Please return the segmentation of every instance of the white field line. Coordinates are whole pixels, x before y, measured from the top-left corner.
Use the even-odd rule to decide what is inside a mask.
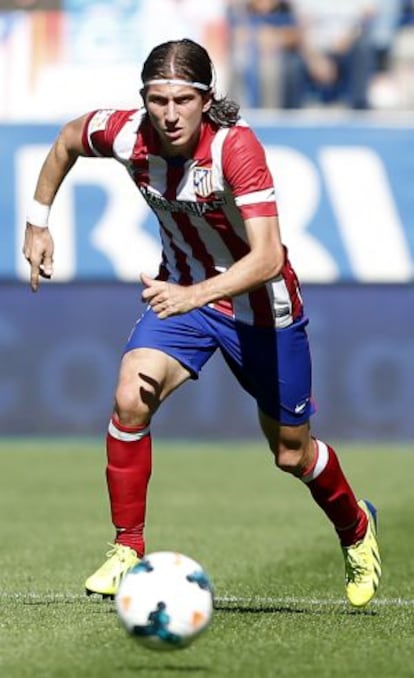
[[[348,606],[346,599],[338,599],[285,596],[287,597],[235,596],[217,596],[214,603],[219,606],[227,605],[232,606],[262,606],[272,607],[303,606],[321,607],[326,606]],[[101,598],[97,596],[93,596],[89,598],[83,593],[58,593],[48,592],[43,594],[36,592],[0,592],[0,600],[5,601],[14,601],[29,604],[41,603],[45,604],[50,603],[57,603],[74,602],[79,601],[101,603]],[[369,608],[376,606],[414,607],[414,599],[400,598],[377,598],[370,603]]]

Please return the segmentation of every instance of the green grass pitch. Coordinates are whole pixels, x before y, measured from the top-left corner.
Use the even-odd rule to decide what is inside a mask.
[[[85,597],[83,581],[101,562],[112,535],[104,479],[104,452],[101,442],[86,440],[0,440],[0,507],[1,523],[0,590],[0,676],[7,678],[208,678],[347,677],[382,678],[414,676],[414,452],[407,446],[337,446],[343,466],[358,496],[367,497],[379,507],[379,529],[384,575],[377,599],[363,612],[351,610],[344,600],[342,557],[334,532],[301,483],[275,469],[263,443],[155,443],[147,522],[147,550],[178,550],[202,562],[215,585],[216,605],[212,626],[190,649],[164,654],[141,648],[121,628],[112,602]]]

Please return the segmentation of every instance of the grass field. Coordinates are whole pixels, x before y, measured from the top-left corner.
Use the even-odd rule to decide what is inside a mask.
[[[85,597],[82,582],[101,562],[112,536],[104,480],[104,456],[100,442],[79,440],[29,441],[0,439],[0,513],[1,517],[0,598],[0,676],[7,678],[144,678],[219,677],[250,678],[363,676],[367,678],[414,677],[414,454],[405,446],[373,447],[339,446],[342,464],[358,495],[370,498],[379,508],[384,575],[378,597],[365,612],[355,612],[344,602],[342,557],[332,529],[302,484],[274,469],[269,455],[261,443],[156,444],[147,523],[147,550],[179,550],[202,562],[215,585],[216,607],[212,627],[191,648],[166,655],[141,648],[122,630],[111,602]]]

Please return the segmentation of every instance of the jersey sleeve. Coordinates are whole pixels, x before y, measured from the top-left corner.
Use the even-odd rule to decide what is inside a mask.
[[[225,180],[229,184],[242,217],[246,219],[262,216],[277,216],[277,208],[273,178],[267,163],[263,146],[250,127],[238,125],[230,129],[223,146],[223,172]]]
[[[131,114],[131,111],[123,111],[112,109],[100,109],[92,112],[87,116],[84,126],[82,136],[82,141],[85,152],[88,156],[107,157],[114,157],[113,147],[114,141],[120,131]]]

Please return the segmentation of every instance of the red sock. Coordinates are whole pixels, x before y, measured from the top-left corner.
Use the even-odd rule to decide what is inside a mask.
[[[315,440],[316,453],[312,464],[303,473],[301,478],[307,485],[314,499],[333,524],[343,546],[348,546],[362,539],[367,529],[367,518],[365,513],[358,505],[357,500],[341,469],[337,456],[334,450],[323,442]]]
[[[133,548],[140,557],[145,552],[144,531],[147,489],[151,473],[151,438],[149,426],[127,427],[120,424],[116,419],[112,418],[109,425],[107,437],[107,464],[106,473],[110,502],[112,521],[117,531],[116,542]]]

